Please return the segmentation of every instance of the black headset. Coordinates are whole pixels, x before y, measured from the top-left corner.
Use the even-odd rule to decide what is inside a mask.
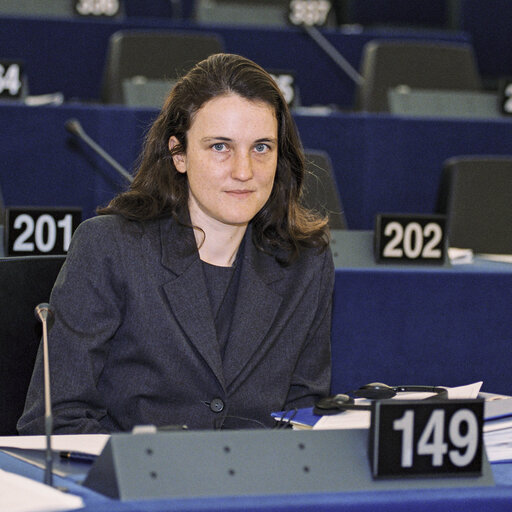
[[[339,394],[324,398],[318,401],[315,405],[313,412],[318,415],[323,415],[336,414],[348,410],[371,410],[371,405],[367,404],[356,404],[352,395],[357,398],[363,398],[377,400],[388,399],[393,397],[400,392],[426,392],[435,393],[435,398],[447,398],[447,389],[442,387],[414,385],[402,386],[391,386],[378,382],[374,382],[365,385],[349,393]]]

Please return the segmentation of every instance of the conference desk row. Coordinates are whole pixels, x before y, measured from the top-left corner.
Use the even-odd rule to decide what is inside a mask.
[[[242,54],[269,69],[280,70],[294,70],[302,105],[333,104],[349,109],[354,103],[355,83],[322,49],[299,28],[289,27],[237,26],[220,24],[198,25],[191,21],[176,21],[154,12],[148,17],[142,17],[144,8],[138,6],[140,16],[119,20],[93,19],[51,19],[0,17],[0,59],[22,59],[25,64],[31,94],[42,94],[61,91],[67,100],[74,98],[85,100],[99,99],[103,67],[109,38],[114,31],[136,29],[193,31],[216,33],[223,39],[227,52]],[[449,42],[471,42],[474,48],[481,77],[495,81],[510,74],[512,51],[506,43],[510,27],[508,0],[494,0],[491,7],[483,0],[460,0],[459,13],[461,17],[458,31],[399,28],[399,25],[385,28],[365,28],[361,25],[346,26],[338,30],[321,30],[329,42],[342,55],[353,68],[358,69],[364,44],[371,39],[427,39]],[[376,19],[380,10],[389,15],[392,9],[388,2],[372,2],[364,6]],[[424,18],[431,6],[424,5],[420,11]],[[401,14],[415,9],[404,4]],[[165,10],[170,9],[169,2],[165,2]]]
[[[294,115],[304,148],[325,151],[329,155],[349,228],[355,230],[373,230],[376,213],[432,213],[435,209],[443,162],[452,156],[478,154],[512,155],[512,118],[488,119],[418,118],[378,114],[346,113],[336,112],[320,113],[315,110],[302,109]],[[78,119],[88,134],[126,169],[133,170],[142,145],[143,137],[158,112],[154,110],[116,106],[73,104],[35,107],[0,101],[0,152],[2,156],[0,183],[6,206],[77,206],[83,208],[83,219],[93,216],[96,206],[105,204],[117,193],[126,188],[126,181],[86,145],[66,131],[65,122],[72,118]]]
[[[30,93],[36,95],[61,92],[67,101],[99,101],[101,94],[101,88],[109,38],[114,32],[122,30],[166,30],[217,34],[222,41],[226,52],[239,54],[253,60],[268,70],[293,72],[302,105],[326,105],[333,104],[346,108],[352,108],[355,96],[355,81],[333,61],[300,27],[240,27],[220,24],[200,25],[185,21],[181,22],[163,18],[131,18],[121,21],[90,19],[51,19],[0,17],[0,59],[23,60]],[[461,42],[470,42],[468,33],[448,31],[423,31],[349,28],[337,31],[327,29],[323,32],[330,44],[340,52],[352,68],[358,69],[364,44],[373,39],[428,39],[436,41]]]
[[[283,512],[299,510],[305,512],[459,512],[480,512],[484,510],[495,512],[508,512],[512,505],[512,464],[491,464],[491,469],[494,485],[464,487],[455,485],[447,488],[426,488],[418,489],[414,480],[410,480],[405,489],[396,489],[337,492],[303,492],[223,496],[132,500],[121,501],[107,497],[81,485],[90,467],[86,466],[71,476],[64,477],[54,476],[54,485],[66,488],[70,493],[81,497],[85,506],[79,510],[83,512],[211,512],[241,511]],[[39,482],[43,481],[43,470],[8,454],[0,450],[0,465],[4,470],[27,477]],[[342,447],[331,446],[331,455],[338,449],[339,457],[343,457]],[[283,435],[278,432],[269,431],[269,435]],[[247,460],[247,464],[254,464],[255,460]],[[169,465],[173,465],[173,460],[169,460]],[[196,483],[191,482],[192,490]],[[285,435],[294,435],[293,431]],[[364,467],[365,461],[361,461]]]

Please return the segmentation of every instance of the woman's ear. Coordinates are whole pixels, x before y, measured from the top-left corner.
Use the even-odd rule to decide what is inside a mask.
[[[186,157],[184,153],[177,153],[172,156],[174,164],[179,173],[186,173]],[[169,140],[168,147],[171,152],[176,146],[180,144],[178,140],[175,136],[171,136]]]

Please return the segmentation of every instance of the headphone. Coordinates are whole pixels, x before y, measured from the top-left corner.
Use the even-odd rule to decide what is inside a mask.
[[[365,385],[349,393],[338,394],[321,399],[315,404],[313,412],[318,415],[325,415],[336,414],[348,410],[371,410],[372,405],[366,404],[356,404],[350,394],[358,398],[363,398],[377,400],[388,399],[393,397],[400,392],[426,392],[435,393],[436,396],[431,398],[447,398],[447,389],[442,387],[413,385],[405,386],[391,386],[378,382],[374,382]]]

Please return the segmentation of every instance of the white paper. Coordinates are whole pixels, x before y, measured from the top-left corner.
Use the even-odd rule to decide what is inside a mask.
[[[485,431],[485,424],[484,426],[484,433],[483,437],[487,455],[490,462],[507,461],[512,461],[512,428],[507,428],[499,430],[489,431]]]
[[[480,253],[476,255],[478,256],[476,257],[492,261],[506,263],[512,263],[512,255],[508,254],[488,254]]]
[[[370,411],[347,410],[338,414],[332,415],[324,415],[313,427],[313,429],[321,430],[328,429],[362,429],[370,427],[370,419],[371,415]],[[446,387],[449,399],[457,399],[455,398],[470,399],[477,398],[479,392],[482,385],[482,381],[470,384],[451,388]],[[435,393],[421,392],[403,392],[396,395],[393,399],[421,400],[435,395]],[[354,403],[361,404],[369,404],[370,400],[360,399],[356,399]]]
[[[77,451],[97,455],[101,453],[110,436],[107,434],[81,434],[77,435],[51,435],[52,450],[59,451]],[[14,448],[43,450],[46,448],[46,436],[42,435],[34,436],[0,436],[0,448]]]
[[[474,256],[472,249],[466,249],[450,247],[448,249],[448,254],[451,264],[469,264],[473,263]]]
[[[62,492],[54,488],[44,484],[16,474],[5,471],[0,469],[0,510],[3,512],[53,512],[73,510],[79,509],[85,507],[82,498],[78,496]]]

